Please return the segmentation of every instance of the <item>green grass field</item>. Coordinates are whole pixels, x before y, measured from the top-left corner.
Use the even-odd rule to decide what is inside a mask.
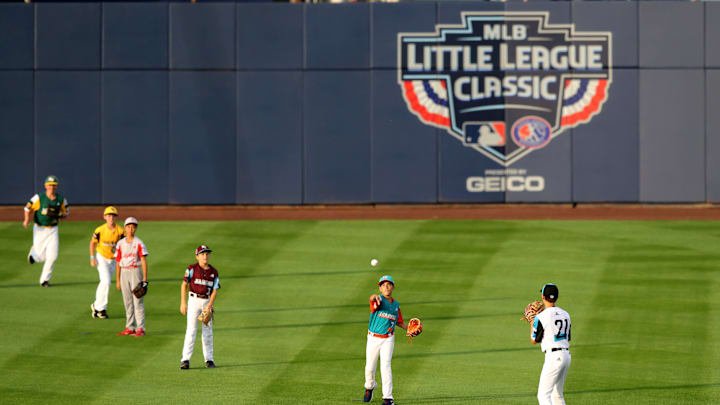
[[[424,320],[425,332],[410,346],[398,335],[393,359],[394,393],[397,404],[534,404],[543,354],[529,342],[529,326],[519,319],[526,304],[539,296],[540,287],[551,280],[560,287],[559,305],[570,312],[573,322],[572,363],[565,389],[567,404],[720,404],[720,315],[712,306],[720,301],[718,277],[720,229],[717,222],[420,221],[249,221],[245,222],[144,222],[137,232],[149,248],[149,293],[145,300],[148,336],[140,338],[114,336],[125,327],[120,292],[111,290],[108,320],[91,319],[89,307],[98,281],[97,271],[89,266],[88,245],[91,232],[98,223],[70,222],[60,225],[60,253],[50,290],[37,286],[41,264],[29,265],[25,260],[32,236],[19,222],[0,223],[0,293],[5,321],[0,336],[0,404],[164,403],[345,404],[362,398],[369,294],[377,292],[376,281],[384,273],[396,279],[395,295],[406,318],[416,316]],[[199,337],[189,371],[178,370],[186,322],[179,312],[179,290],[185,267],[194,261],[193,248],[206,242],[214,251],[210,262],[219,269],[222,285],[216,302],[215,349],[216,369],[204,369]],[[381,261],[376,269],[368,264],[373,256]]]

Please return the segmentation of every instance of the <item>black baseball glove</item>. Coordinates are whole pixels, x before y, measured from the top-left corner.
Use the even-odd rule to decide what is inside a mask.
[[[147,288],[148,284],[147,282],[140,282],[132,291],[132,293],[136,296],[134,297],[140,298],[144,296],[147,292]]]

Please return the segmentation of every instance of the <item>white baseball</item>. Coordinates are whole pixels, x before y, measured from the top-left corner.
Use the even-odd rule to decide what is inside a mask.
[[[377,259],[372,259],[370,262],[371,266],[375,267],[376,266],[377,266],[379,262],[378,261]]]

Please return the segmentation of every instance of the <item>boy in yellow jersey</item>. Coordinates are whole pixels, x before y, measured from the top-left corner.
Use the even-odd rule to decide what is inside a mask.
[[[28,263],[44,262],[39,282],[42,287],[50,287],[50,281],[59,249],[59,237],[58,228],[59,220],[68,216],[70,210],[66,199],[57,192],[58,186],[58,177],[51,175],[44,180],[45,193],[36,194],[29,200],[24,208],[24,220],[23,225],[26,229],[32,217],[33,223],[33,244],[27,257]]]
[[[109,205],[104,211],[104,218],[106,223],[100,226],[95,229],[91,238],[89,247],[90,251],[90,265],[97,268],[99,275],[100,281],[96,290],[95,302],[91,304],[91,314],[93,318],[108,319],[107,310],[108,297],[113,274],[115,271],[115,247],[117,242],[125,236],[123,228],[115,224],[115,220],[118,214],[117,208]]]

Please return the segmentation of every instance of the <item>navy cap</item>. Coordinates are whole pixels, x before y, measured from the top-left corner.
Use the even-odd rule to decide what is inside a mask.
[[[555,284],[551,283],[546,283],[541,290],[542,295],[550,302],[555,302],[559,296],[559,292],[558,288]]]

